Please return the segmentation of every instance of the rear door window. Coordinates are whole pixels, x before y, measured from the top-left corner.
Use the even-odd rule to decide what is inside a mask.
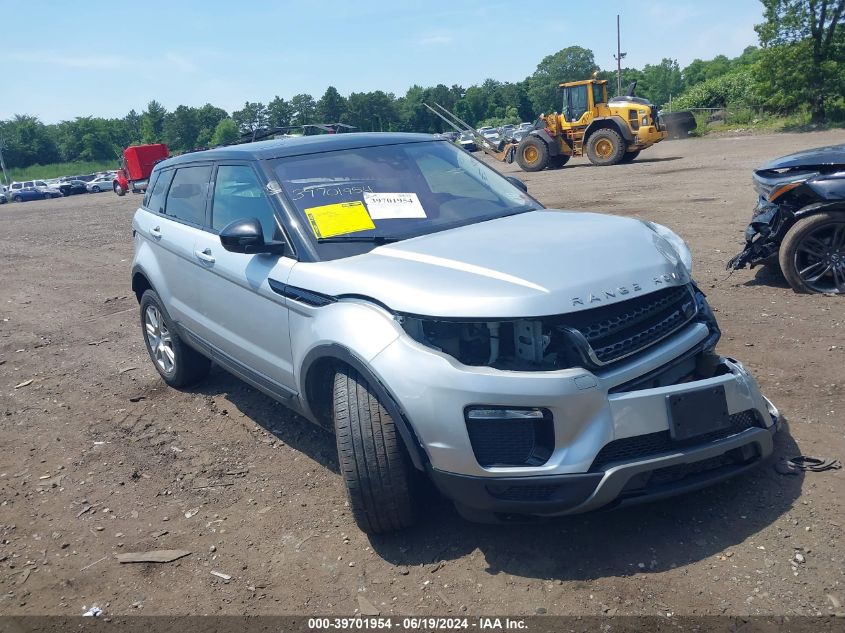
[[[212,169],[210,165],[177,168],[168,192],[165,207],[165,214],[181,221],[197,225],[204,225],[207,198]]]
[[[146,203],[147,208],[156,213],[164,213],[165,201],[168,188],[173,178],[174,171],[170,171],[160,172],[150,195],[148,204]]]

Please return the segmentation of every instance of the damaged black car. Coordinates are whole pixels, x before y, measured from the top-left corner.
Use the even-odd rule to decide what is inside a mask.
[[[759,197],[745,234],[746,242],[744,250],[729,261],[726,268],[733,270],[765,264],[778,265],[792,288],[801,293],[845,294],[845,144],[803,151],[776,159],[755,170],[753,178]]]

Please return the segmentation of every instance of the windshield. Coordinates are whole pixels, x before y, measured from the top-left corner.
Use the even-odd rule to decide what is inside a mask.
[[[446,141],[432,141],[342,150],[278,159],[272,163],[278,183],[308,227],[305,231],[318,242],[361,241],[379,242],[399,240],[539,208],[538,203],[499,174],[461,149]]]

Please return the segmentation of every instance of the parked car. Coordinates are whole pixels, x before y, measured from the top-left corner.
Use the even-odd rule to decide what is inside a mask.
[[[463,149],[470,152],[474,152],[478,150],[477,141],[475,135],[471,132],[462,132],[459,136],[457,143]]]
[[[0,193],[0,204],[4,204],[8,201],[5,193]]]
[[[353,517],[365,532],[385,532],[409,526],[422,507],[417,479],[428,475],[468,518],[494,521],[526,515],[551,516],[583,512],[691,491],[746,471],[771,454],[780,416],[741,363],[714,352],[721,333],[708,302],[691,277],[692,259],[687,245],[667,227],[632,218],[544,209],[517,178],[504,176],[446,140],[427,135],[383,133],[315,136],[224,147],[172,157],[153,168],[150,187],[134,217],[132,287],[139,302],[141,333],[153,365],[168,385],[181,388],[204,379],[213,361],[312,421],[336,432],[339,463]]]
[[[7,197],[14,202],[20,202],[32,200],[50,199],[56,197],[61,197],[61,192],[50,188],[47,183],[41,180],[34,181],[12,182],[9,186]]]
[[[794,291],[801,293],[845,294],[845,144],[803,151],[773,160],[755,170],[753,179],[759,198],[745,233],[746,243],[744,250],[728,262],[729,270],[762,264],[778,265]]]
[[[78,180],[70,180],[68,181],[64,181],[59,185],[59,189],[62,194],[66,196],[70,195],[87,193],[88,190],[85,182]]]
[[[33,188],[28,188],[18,189],[10,193],[10,198],[12,202],[25,202],[35,200],[42,200],[61,196],[49,190],[31,187]]]
[[[103,191],[111,191],[113,185],[112,178],[105,176],[98,176],[86,184],[87,192],[96,193]]]

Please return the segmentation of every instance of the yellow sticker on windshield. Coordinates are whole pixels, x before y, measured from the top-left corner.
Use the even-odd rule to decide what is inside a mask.
[[[362,201],[354,201],[352,202],[338,203],[305,209],[305,214],[317,239],[368,230],[376,228]]]

